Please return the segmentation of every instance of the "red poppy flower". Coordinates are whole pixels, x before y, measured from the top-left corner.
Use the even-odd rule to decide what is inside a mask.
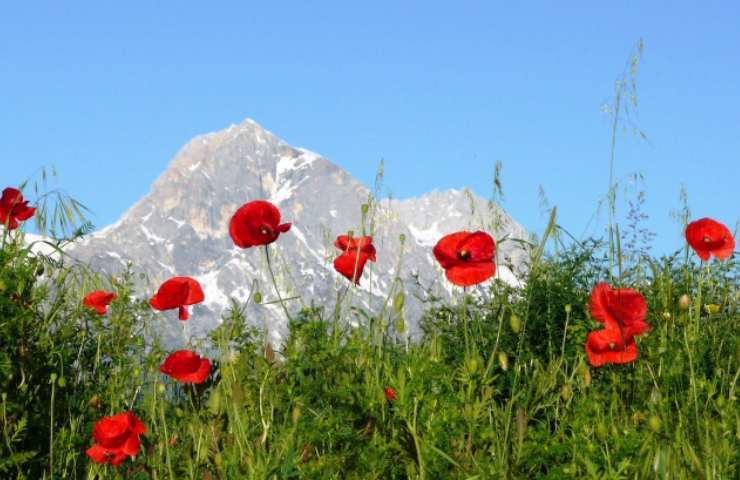
[[[598,331],[590,332],[586,341],[585,348],[588,360],[591,365],[597,367],[609,363],[627,363],[633,361],[637,358],[637,347],[633,338],[650,330],[650,325],[645,322],[647,311],[647,305],[642,295],[637,291],[625,288],[615,290],[605,283],[599,283],[593,289],[589,304],[592,318],[606,325],[604,329]]]
[[[107,312],[107,306],[118,296],[114,293],[101,290],[97,290],[90,293],[83,298],[83,306],[96,310],[99,315],[105,315]]]
[[[173,277],[163,282],[158,291],[150,301],[150,305],[154,308],[161,311],[177,308],[179,309],[179,319],[183,321],[189,319],[189,313],[186,306],[201,303],[204,299],[204,294],[199,282],[191,277]]]
[[[720,260],[726,259],[732,255],[735,247],[735,241],[733,236],[729,229],[724,225],[710,218],[703,218],[690,223],[687,227],[685,233],[686,240],[702,261],[708,261],[711,254]]]
[[[202,358],[195,352],[188,350],[179,350],[170,354],[160,366],[160,372],[173,378],[182,383],[189,383],[198,384],[203,383],[210,373],[211,365],[210,361],[206,358]]]
[[[594,287],[590,300],[590,306],[591,316],[596,320],[605,324],[606,328],[622,330],[626,339],[647,332],[652,328],[645,321],[647,310],[647,305],[642,295],[637,291],[625,288],[613,289],[608,284],[601,282]]]
[[[127,457],[138,455],[140,448],[140,435],[144,434],[147,430],[143,423],[131,412],[125,412],[109,417],[104,417],[95,424],[92,433],[96,443],[85,452],[94,461],[100,463],[109,463],[114,466],[122,463]]]
[[[492,237],[487,233],[480,231],[472,232],[462,231],[447,235],[438,241],[433,250],[435,257],[445,271],[447,279],[454,284],[461,286],[470,286],[483,282],[495,274],[495,264],[493,260],[495,249],[495,243]]]
[[[28,201],[24,201],[22,193],[18,190],[12,187],[8,187],[4,189],[0,198],[0,223],[7,226],[8,230],[13,230],[19,227],[19,222],[27,220],[33,216],[35,212],[35,208],[28,206]]]
[[[384,392],[386,399],[390,402],[395,401],[396,397],[396,390],[391,387],[386,387],[385,389],[384,387]]]
[[[358,238],[354,238],[347,235],[339,235],[334,243],[336,247],[344,252],[334,260],[334,266],[335,270],[358,285],[362,275],[365,264],[368,260],[376,262],[376,252],[375,248],[372,244],[373,239],[372,236],[365,236]]]
[[[638,350],[633,338],[623,337],[618,329],[608,328],[597,331],[593,331],[588,334],[585,346],[585,350],[589,363],[595,367],[599,367],[609,363],[622,364],[631,362],[637,359],[638,354]]]
[[[237,210],[230,221],[229,232],[234,244],[241,248],[245,248],[270,244],[278,238],[279,234],[287,232],[291,228],[291,223],[280,224],[281,216],[280,212],[276,206],[269,202],[261,200],[247,202]]]

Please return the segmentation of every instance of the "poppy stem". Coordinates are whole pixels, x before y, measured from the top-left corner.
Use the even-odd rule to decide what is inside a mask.
[[[282,307],[289,321],[292,322],[293,320],[290,314],[280,293],[272,266],[269,251],[269,245],[265,245],[265,252],[267,264],[271,279],[275,292]]]

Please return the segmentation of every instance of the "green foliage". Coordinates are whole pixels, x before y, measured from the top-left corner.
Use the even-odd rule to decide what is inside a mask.
[[[158,341],[156,318],[135,288],[131,273],[105,279],[69,262],[63,255],[55,259],[34,253],[13,233],[0,251],[0,384],[2,388],[2,431],[0,474],[13,478],[182,478],[205,479],[252,478],[647,478],[732,478],[737,475],[740,420],[736,397],[740,358],[737,260],[700,266],[672,257],[651,259],[638,287],[648,300],[651,332],[639,339],[640,357],[634,364],[591,369],[582,351],[586,333],[597,326],[589,317],[587,304],[592,285],[608,276],[608,258],[600,243],[586,242],[537,259],[521,289],[496,281],[484,295],[460,295],[456,304],[431,307],[422,318],[422,337],[408,344],[392,327],[403,314],[403,296],[397,292],[382,313],[306,309],[290,322],[288,336],[275,351],[262,332],[249,326],[242,305],[235,303],[208,338],[214,369],[209,381],[197,387],[175,384],[157,371],[166,353]],[[131,408],[148,426],[140,454],[117,468],[93,464],[85,455],[96,419]],[[105,318],[81,307],[82,293],[99,288],[115,291],[118,295]],[[334,322],[337,312],[341,318],[365,318],[365,323],[352,329],[346,321]],[[684,292],[692,299],[687,310],[680,307],[678,299]],[[388,402],[382,390],[390,385],[398,397]]]

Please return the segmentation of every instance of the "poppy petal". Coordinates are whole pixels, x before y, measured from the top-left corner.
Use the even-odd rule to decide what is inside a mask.
[[[465,231],[463,231],[443,236],[437,243],[433,249],[433,254],[442,267],[442,268],[447,269],[459,263],[460,261],[458,257],[458,245],[471,234]]]
[[[495,272],[495,264],[492,262],[459,262],[458,264],[446,270],[445,273],[448,280],[452,283],[459,286],[471,286],[482,282],[493,276]]]
[[[107,463],[109,459],[109,450],[97,444],[95,444],[86,450],[86,455],[94,461],[98,463]]]
[[[592,318],[607,325],[607,327],[618,328],[618,322],[612,315],[608,308],[608,301],[609,303],[608,292],[612,289],[607,283],[601,282],[594,287],[590,298],[589,306]]]
[[[492,260],[495,250],[495,243],[492,237],[487,233],[480,231],[476,231],[465,238],[460,242],[457,248],[457,252],[465,251],[469,253],[469,261],[473,262],[484,261],[488,261]]]
[[[344,276],[349,280],[359,285],[365,264],[369,258],[368,254],[361,253],[357,255],[356,250],[348,250],[334,260],[334,266],[335,270]]]

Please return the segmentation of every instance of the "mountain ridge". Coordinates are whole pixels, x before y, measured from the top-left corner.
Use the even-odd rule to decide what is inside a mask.
[[[270,281],[266,274],[263,255],[258,249],[239,250],[228,237],[228,222],[238,207],[249,200],[264,199],[274,203],[293,227],[276,241],[278,276],[284,287],[283,296],[301,295],[305,298],[290,308],[316,303],[330,305],[336,296],[336,289],[346,287],[346,280],[333,271],[331,262],[338,252],[332,247],[333,238],[350,230],[361,232],[362,206],[371,200],[371,191],[336,164],[308,149],[292,147],[251,119],[225,129],[194,137],[177,152],[167,167],[153,183],[148,193],[127,210],[116,222],[90,235],[72,248],[74,256],[111,275],[125,268],[129,262],[152,281],[141,288],[152,289],[168,276],[187,275],[200,280],[206,293],[206,301],[194,307],[191,333],[202,334],[216,326],[231,298],[245,303],[254,284],[265,294],[272,294]],[[403,199],[383,199],[372,203],[375,243],[378,250],[378,264],[369,264],[358,291],[367,293],[365,304],[380,300],[391,288],[396,273],[410,290],[406,307],[410,333],[418,333],[418,318],[424,308],[420,300],[430,288],[445,299],[452,293],[432,255],[431,248],[442,235],[462,229],[486,229],[486,222],[497,216],[498,230],[490,232],[499,239],[505,236],[527,239],[527,232],[501,208],[465,190],[449,189]],[[247,310],[248,321],[268,327],[272,340],[279,341],[288,325],[276,307],[252,305]],[[499,245],[498,276],[508,282],[516,282],[516,270],[523,268],[525,252],[510,241]],[[405,237],[402,272],[396,272],[401,235]],[[177,322],[165,315],[171,331],[179,336]]]

